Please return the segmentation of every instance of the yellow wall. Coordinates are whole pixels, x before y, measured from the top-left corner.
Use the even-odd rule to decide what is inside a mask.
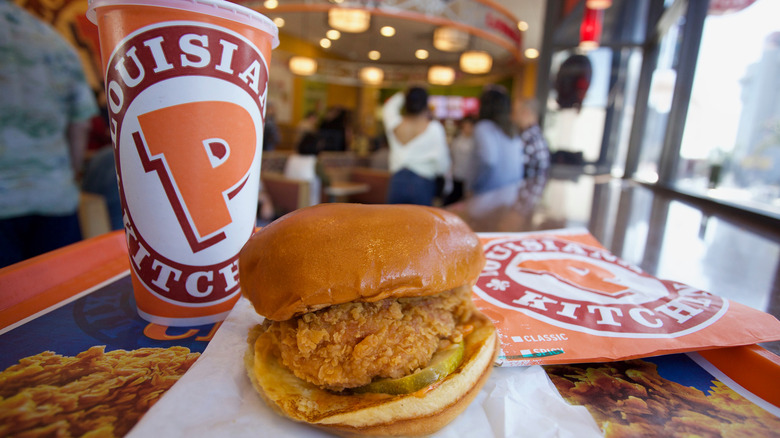
[[[286,59],[294,55],[307,56],[316,58],[339,59],[329,52],[296,37],[288,35],[280,30],[280,44],[274,51],[274,56],[281,56]],[[359,87],[336,84],[328,84],[326,106],[341,106],[354,111],[359,107]],[[304,98],[305,82],[313,79],[295,77],[293,84],[293,104],[291,124],[295,125],[301,120],[304,114]]]

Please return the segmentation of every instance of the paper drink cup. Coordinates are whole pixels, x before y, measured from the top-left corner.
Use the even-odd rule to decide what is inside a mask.
[[[271,20],[253,10],[221,0],[98,0],[91,2],[87,16],[98,25],[110,130],[114,148],[135,299],[140,316],[151,322],[171,326],[191,326],[223,320],[241,294],[238,279],[238,253],[254,230],[260,177],[260,164],[271,50],[278,45],[278,30]]]

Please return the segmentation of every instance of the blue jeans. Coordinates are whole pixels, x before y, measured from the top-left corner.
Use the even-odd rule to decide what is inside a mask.
[[[405,204],[432,205],[436,190],[435,180],[422,177],[407,169],[403,169],[393,174],[390,179],[387,199],[389,204]]]

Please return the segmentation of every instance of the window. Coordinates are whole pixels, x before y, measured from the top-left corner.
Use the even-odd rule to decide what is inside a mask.
[[[677,73],[677,62],[685,17],[681,16],[663,37],[660,46],[656,69],[653,73],[648,96],[644,135],[641,142],[640,156],[636,172],[634,177],[645,182],[654,183],[658,181],[659,171],[658,167],[664,145],[664,137],[669,119]]]
[[[680,161],[675,187],[679,190],[716,199],[780,217],[780,20],[780,2],[773,0],[758,0],[737,11],[710,10],[705,21],[689,106],[680,151]]]

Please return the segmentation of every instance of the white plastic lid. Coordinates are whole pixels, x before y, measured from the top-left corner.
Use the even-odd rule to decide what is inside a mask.
[[[227,19],[258,28],[272,36],[272,49],[279,45],[278,28],[269,18],[249,8],[223,0],[89,0],[89,7],[86,15],[92,23],[97,24],[96,8],[104,6],[135,5],[161,7],[192,11]]]

